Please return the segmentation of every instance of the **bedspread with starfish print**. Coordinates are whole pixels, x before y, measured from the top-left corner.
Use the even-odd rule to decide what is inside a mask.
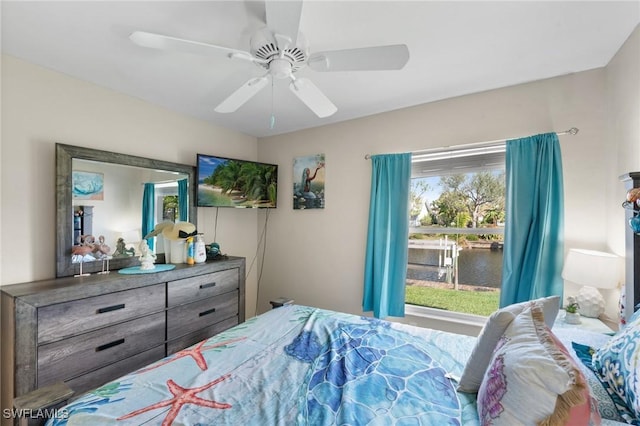
[[[401,329],[402,325],[314,308],[293,305],[275,309],[110,383],[77,399],[65,408],[69,418],[49,420],[49,425],[247,425],[344,424],[398,424],[412,417],[419,424],[460,424],[464,422],[463,409],[468,408],[461,404],[445,372],[450,371],[459,375],[464,365],[465,352],[460,363],[445,350],[461,345],[441,340],[445,333],[431,331],[423,336],[412,336]],[[463,345],[470,351],[473,344],[471,340]]]

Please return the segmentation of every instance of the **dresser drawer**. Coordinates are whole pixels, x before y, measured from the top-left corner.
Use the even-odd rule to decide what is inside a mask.
[[[39,387],[44,385],[78,376],[85,372],[91,371],[159,345],[164,344],[165,320],[164,312],[161,312],[80,335],[38,347],[37,377]]]
[[[48,306],[38,309],[38,344],[46,343],[125,320],[147,314],[163,310],[165,303],[165,284],[142,287]]]
[[[239,272],[237,268],[231,269],[169,282],[167,287],[168,301],[169,307],[200,300],[238,289],[239,285],[238,276]]]
[[[167,311],[167,340],[171,340],[209,326],[228,318],[238,315],[238,290],[218,296],[209,298],[188,304],[178,306]]]
[[[66,381],[64,382],[75,392],[75,396],[80,396],[81,393],[94,389],[106,383],[161,359],[165,356],[165,346],[161,345],[106,366]]]
[[[234,316],[217,323],[213,325],[196,331],[192,333],[167,342],[167,355],[172,354],[202,341],[222,332],[238,324],[238,317]]]

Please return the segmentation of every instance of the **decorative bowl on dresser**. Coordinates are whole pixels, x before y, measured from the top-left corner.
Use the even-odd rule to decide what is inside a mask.
[[[13,398],[57,382],[63,382],[73,390],[76,396],[245,321],[245,258],[230,256],[226,259],[194,265],[183,264],[170,271],[135,275],[111,274],[61,278],[2,286],[0,290],[2,307],[2,407],[11,407]]]

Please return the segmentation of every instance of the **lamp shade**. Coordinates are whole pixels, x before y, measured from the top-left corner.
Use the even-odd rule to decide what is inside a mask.
[[[597,251],[573,248],[569,250],[562,273],[562,277],[566,280],[582,286],[586,286],[603,289],[613,289],[617,287],[621,279],[622,271],[622,262],[619,256],[609,253]]]

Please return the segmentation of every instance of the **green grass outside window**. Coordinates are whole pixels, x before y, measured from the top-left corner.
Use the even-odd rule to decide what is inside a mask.
[[[467,313],[484,316],[488,316],[498,309],[500,293],[499,291],[475,291],[457,290],[436,288],[417,286],[406,286],[406,303],[457,312]]]

